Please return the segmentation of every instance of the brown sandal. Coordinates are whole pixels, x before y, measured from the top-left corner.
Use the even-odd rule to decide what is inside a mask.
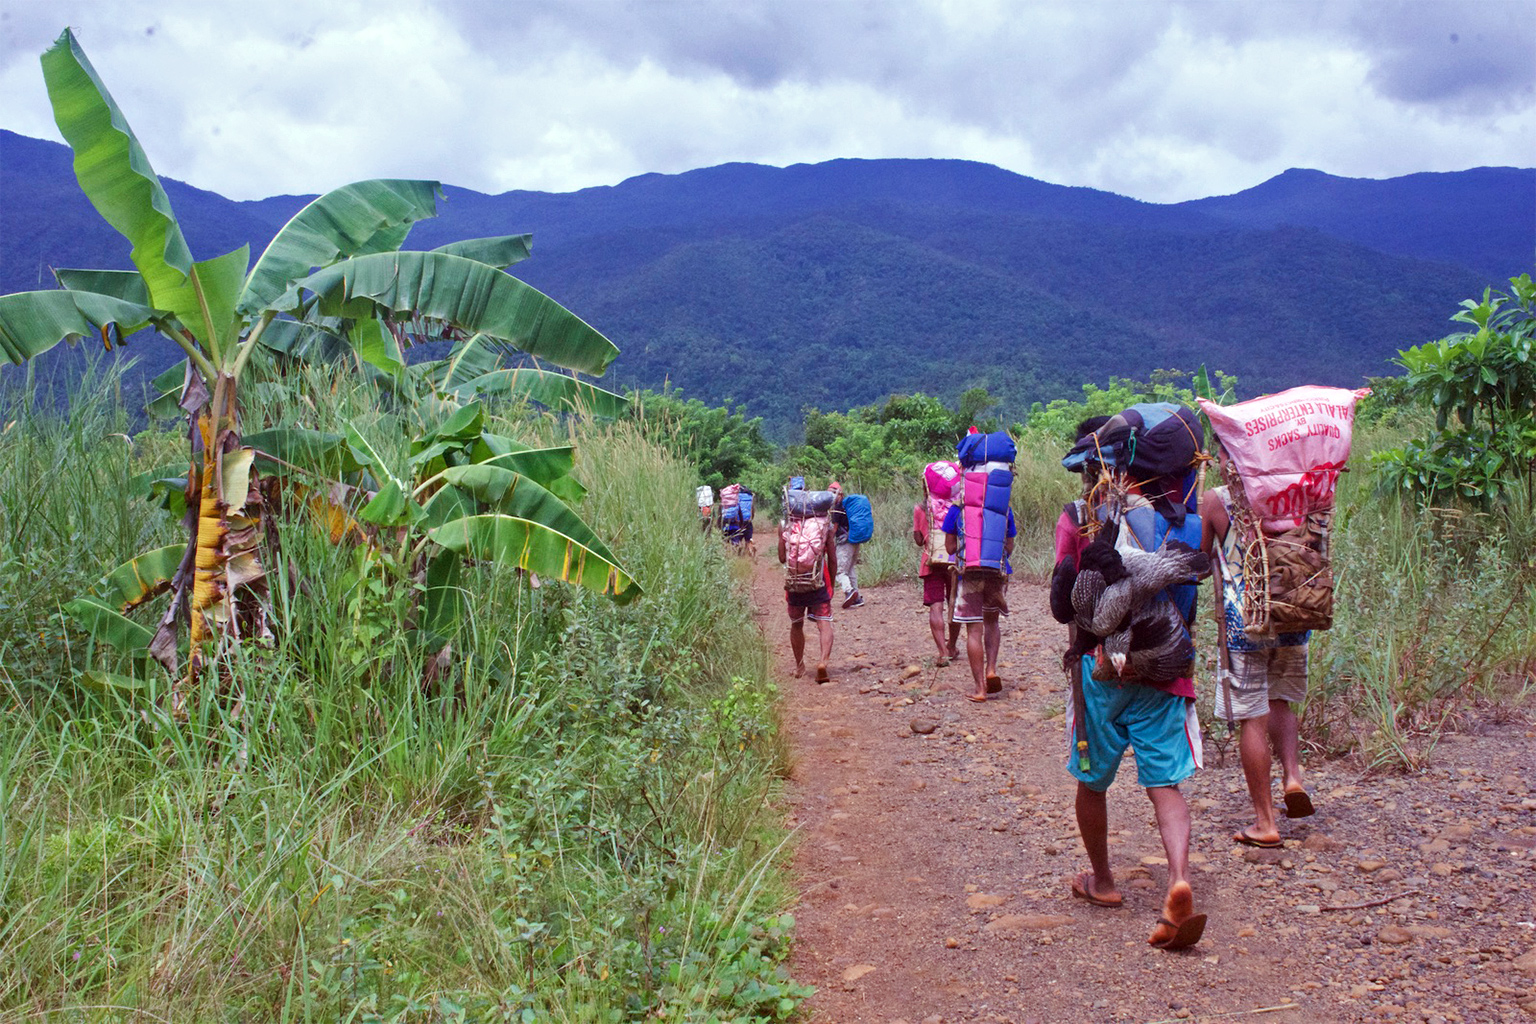
[[[1157,948],[1172,951],[1185,949],[1198,943],[1203,935],[1208,916],[1202,914],[1196,914],[1176,924],[1160,914],[1157,925],[1174,929],[1173,934],[1164,939],[1155,941],[1149,939],[1149,943]]]

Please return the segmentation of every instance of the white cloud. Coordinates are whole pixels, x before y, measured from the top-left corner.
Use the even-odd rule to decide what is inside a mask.
[[[777,0],[482,3],[477,0],[343,0],[325,5],[294,0],[8,0],[0,12],[0,89],[8,99],[2,125],[24,134],[55,138],[36,58],[66,23],[77,26],[82,44],[124,109],[160,173],[241,198],[319,190],[364,176],[419,175],[485,191],[527,188],[560,191],[736,160],[783,164],[841,157],[968,157],[1065,184],[1091,185],[1162,202],[1237,191],[1294,165],[1368,178],[1484,164],[1530,164],[1536,141],[1536,9],[1525,0],[1007,3],[1002,0],[818,3]]]

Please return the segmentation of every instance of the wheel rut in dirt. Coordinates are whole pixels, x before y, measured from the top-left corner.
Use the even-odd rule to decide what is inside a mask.
[[[1419,777],[1364,777],[1359,764],[1307,759],[1319,813],[1282,824],[1283,848],[1260,850],[1231,843],[1252,815],[1234,751],[1206,751],[1206,767],[1183,785],[1193,813],[1191,866],[1196,908],[1211,919],[1200,944],[1174,954],[1147,945],[1166,890],[1166,865],[1148,802],[1129,757],[1110,793],[1111,856],[1124,907],[1106,909],[1072,897],[1071,879],[1085,867],[1073,812],[1075,783],[1065,771],[1063,629],[1048,617],[1043,585],[1014,581],[999,666],[1005,692],[982,705],[963,699],[972,684],[964,659],[939,669],[915,581],[865,589],[863,608],[836,611],[831,683],[792,678],[781,572],[769,557],[757,559],[753,597],[775,657],[796,764],[787,790],[799,889],[794,977],[818,988],[807,1008],[817,1022],[1056,1022],[1222,1020],[1274,1007],[1259,1019],[1282,1021],[1495,1021],[1536,1016],[1536,885],[1536,762],[1529,723],[1512,722],[1488,736],[1451,738],[1449,762]]]

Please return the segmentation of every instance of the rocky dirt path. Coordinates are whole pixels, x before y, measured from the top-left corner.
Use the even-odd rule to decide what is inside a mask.
[[[1536,1018],[1536,733],[1523,720],[1492,728],[1487,736],[1449,736],[1425,774],[1368,776],[1357,763],[1308,759],[1319,814],[1281,825],[1288,842],[1282,851],[1238,848],[1228,839],[1250,813],[1236,758],[1206,749],[1206,768],[1184,786],[1194,812],[1192,852],[1197,908],[1211,916],[1203,942],[1176,955],[1146,945],[1165,887],[1165,865],[1148,803],[1128,762],[1111,792],[1111,853],[1127,906],[1107,911],[1070,898],[1069,879],[1084,866],[1072,811],[1073,782],[1065,771],[1059,650],[1064,631],[1046,615],[1044,587],[1015,582],[999,666],[1007,687],[1000,700],[974,706],[956,689],[970,685],[963,663],[936,670],[915,580],[867,590],[863,608],[838,612],[832,683],[792,680],[780,572],[770,557],[758,558],[753,591],[761,623],[778,654],[786,726],[797,756],[789,793],[800,891],[794,976],[819,989],[808,1005],[812,1022],[909,1024],[1217,1020],[1294,1022],[1413,1021],[1487,1022]]]

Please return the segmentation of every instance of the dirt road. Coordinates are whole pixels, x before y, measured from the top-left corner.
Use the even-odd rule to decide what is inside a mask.
[[[1365,775],[1358,764],[1307,757],[1318,815],[1282,824],[1284,850],[1256,850],[1233,845],[1229,836],[1251,819],[1236,756],[1206,748],[1206,767],[1184,786],[1194,813],[1192,856],[1197,908],[1211,917],[1203,942],[1184,953],[1162,952],[1145,943],[1161,905],[1166,871],[1149,804],[1128,760],[1111,792],[1111,854],[1127,905],[1110,911],[1070,898],[1071,875],[1084,868],[1065,763],[1059,654],[1065,631],[1046,615],[1043,586],[1014,583],[999,666],[1007,687],[1000,699],[977,706],[962,699],[971,682],[963,662],[937,670],[915,579],[866,591],[865,607],[837,613],[832,683],[792,679],[780,571],[769,555],[758,559],[753,590],[761,622],[776,650],[796,764],[789,791],[800,891],[794,976],[818,987],[809,1009],[817,1022],[1063,1022],[1216,1020],[1306,1022],[1403,1020],[1483,1022],[1536,1019],[1536,736],[1526,721],[1508,722],[1479,737],[1449,737],[1423,775]]]

